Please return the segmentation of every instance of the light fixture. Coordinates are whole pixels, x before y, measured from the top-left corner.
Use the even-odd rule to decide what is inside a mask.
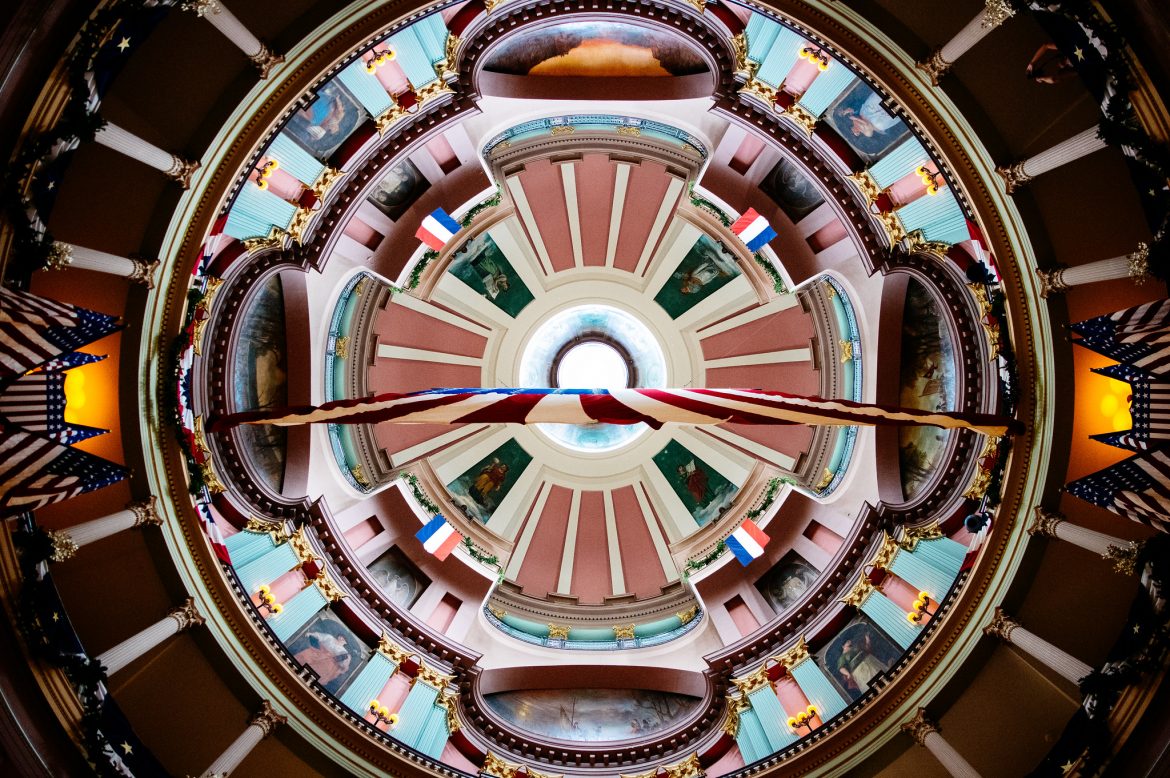
[[[807,727],[809,734],[812,730],[812,719],[817,716],[818,711],[815,705],[810,704],[805,710],[799,712],[793,716],[789,717],[787,724],[796,734],[800,734],[799,729]]]
[[[924,164],[919,167],[916,171],[926,188],[927,194],[932,196],[937,194],[941,187],[936,179],[937,173],[931,170]]]
[[[376,699],[371,699],[368,705],[369,713],[375,717],[375,726],[379,723],[385,723],[388,730],[394,730],[398,727],[399,717],[397,713],[391,713],[388,708]]]
[[[258,608],[273,615],[279,614],[283,609],[282,604],[276,601],[270,587],[267,584],[259,586],[257,594],[259,599]]]
[[[268,180],[280,166],[279,161],[273,158],[268,160],[263,167],[259,169],[259,176],[256,182],[257,186],[262,190],[268,188]]]
[[[804,59],[817,66],[818,70],[822,72],[826,71],[829,67],[830,61],[826,55],[822,51],[811,46],[805,46],[800,50],[799,55],[800,59]]]
[[[389,48],[386,50],[378,53],[366,62],[365,66],[366,72],[372,75],[376,73],[377,69],[396,58],[396,53],[394,49]]]
[[[930,615],[929,609],[933,601],[930,595],[924,591],[920,591],[917,598],[913,604],[913,610],[907,612],[907,620],[915,625],[920,624],[924,615]]]

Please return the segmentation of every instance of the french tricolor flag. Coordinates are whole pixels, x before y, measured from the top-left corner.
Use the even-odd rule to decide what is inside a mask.
[[[444,560],[457,545],[463,540],[463,536],[441,515],[436,515],[425,526],[416,533],[416,538],[422,542],[425,550],[433,555],[440,561]]]
[[[436,251],[440,251],[454,236],[461,229],[461,225],[442,209],[438,208],[424,218],[422,224],[416,233],[416,237]]]
[[[753,208],[749,208],[731,227],[732,232],[738,236],[747,246],[749,250],[753,252],[757,251],[777,236],[776,230],[772,229],[768,221]]]
[[[731,550],[742,565],[747,566],[756,558],[762,555],[769,538],[752,520],[746,519],[741,526],[734,531],[725,541],[727,547]]]

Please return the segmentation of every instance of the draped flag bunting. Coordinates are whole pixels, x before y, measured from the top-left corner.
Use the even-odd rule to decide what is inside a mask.
[[[228,565],[232,564],[230,553],[224,541],[224,537],[216,521],[213,513],[206,504],[200,504],[198,512],[201,523],[216,556],[221,562]]]
[[[743,566],[747,566],[755,559],[763,555],[765,546],[770,538],[751,520],[747,518],[724,542]]]
[[[1083,337],[1073,342],[1091,350],[1149,373],[1162,373],[1170,364],[1170,299],[1163,299],[1072,324],[1069,329]]]
[[[770,225],[768,221],[753,208],[749,208],[731,227],[732,232],[741,238],[751,252],[756,252],[778,235]]]
[[[445,560],[450,553],[463,540],[463,536],[441,515],[437,514],[416,533],[416,538],[422,542],[425,550],[436,557],[440,561]]]
[[[108,430],[67,423],[64,418],[66,399],[64,388],[66,376],[60,372],[37,371],[18,377],[0,390],[0,415],[28,431],[39,433],[58,442],[72,444],[96,435],[105,434]]]
[[[5,287],[0,287],[0,384],[28,372],[117,330],[120,326],[117,318]]]
[[[126,478],[128,474],[126,468],[86,452],[63,445],[47,437],[23,430],[0,417],[0,517],[14,515],[106,486]]]
[[[440,252],[444,247],[454,236],[461,229],[461,225],[456,221],[441,208],[438,208],[422,220],[422,224],[416,233],[416,237],[431,248]]]
[[[656,429],[668,422],[697,425],[728,423],[753,424],[867,425],[922,425],[966,429],[997,436],[1022,430],[1022,423],[1006,417],[984,414],[935,412],[842,400],[826,400],[771,391],[736,389],[461,389],[438,389],[407,394],[384,394],[366,398],[340,400],[313,406],[242,412],[211,420],[208,431],[224,430],[242,423],[288,425],[325,422],[348,424],[390,422],[405,423],[509,423],[628,424],[645,423]]]
[[[1138,454],[1104,469],[1069,483],[1065,488],[1068,493],[1127,518],[1147,524],[1163,532],[1170,531],[1170,452],[1162,449]]]

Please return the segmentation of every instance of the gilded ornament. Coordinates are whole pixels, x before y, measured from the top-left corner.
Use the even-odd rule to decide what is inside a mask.
[[[754,672],[741,678],[732,678],[731,680],[734,685],[745,697],[756,690],[762,688],[770,683],[766,666],[762,666]]]
[[[1149,246],[1144,242],[1139,242],[1138,247],[1136,251],[1127,255],[1128,272],[1130,277],[1136,285],[1141,285],[1150,278],[1148,261],[1149,255]]]
[[[450,735],[458,731],[461,727],[457,712],[457,696],[449,691],[444,690],[443,694],[436,701],[436,706],[444,708],[446,712],[446,721],[448,733]]]
[[[612,629],[617,640],[631,640],[635,638],[635,623],[631,623],[626,625],[613,625]]]
[[[899,544],[906,551],[913,552],[919,542],[933,540],[943,538],[944,534],[936,521],[931,523],[915,527],[904,527]]]
[[[926,715],[925,709],[920,707],[912,719],[901,724],[901,730],[908,733],[915,741],[919,746],[924,746],[926,737],[929,733],[938,731],[937,725]]]
[[[1059,265],[1051,270],[1041,269],[1037,269],[1036,273],[1040,286],[1040,294],[1042,298],[1046,298],[1051,294],[1063,292],[1071,287],[1064,281],[1063,274],[1068,268],[1063,265]]]
[[[335,339],[333,352],[335,357],[339,359],[348,359],[348,354],[349,336],[340,336]]]
[[[71,264],[73,260],[73,245],[59,241],[53,241],[50,246],[47,255],[45,269],[52,270],[59,270]]]
[[[696,604],[691,606],[688,610],[674,614],[679,620],[681,625],[685,625],[694,619],[698,611],[698,605]]]
[[[156,510],[156,497],[152,495],[146,499],[129,503],[126,508],[134,513],[135,518],[132,527],[153,526],[160,526],[163,522]]]
[[[1009,18],[1011,18],[1016,13],[1009,0],[986,0],[984,12],[980,24],[982,28],[989,30],[996,28]]]
[[[507,615],[506,611],[504,609],[494,605],[489,604],[487,607],[490,613],[498,620],[503,621]]]
[[[226,491],[226,486],[219,480],[210,460],[207,460],[200,465],[200,473],[205,487],[211,494],[218,494]]]
[[[287,232],[291,239],[298,244],[302,244],[309,224],[316,212],[311,208],[305,207],[301,207],[296,210],[288,227]]]
[[[311,563],[315,564],[320,562],[320,558],[315,554],[305,532],[305,528],[301,527],[290,535],[288,541],[302,566]]]
[[[46,530],[47,535],[51,541],[52,547],[49,558],[53,562],[62,562],[71,558],[79,548],[70,535],[65,531],[60,531]]]
[[[373,484],[365,474],[363,466],[359,463],[354,465],[350,468],[351,473],[355,481],[364,489],[368,489],[372,488]]]
[[[876,552],[874,557],[869,564],[877,569],[888,570],[891,563],[901,548],[893,538],[889,534],[883,533],[883,537],[882,544]]]
[[[259,727],[262,731],[264,737],[270,735],[277,727],[286,723],[288,718],[277,713],[271,704],[267,700],[262,702],[261,709],[249,722],[251,725]]]
[[[996,172],[1004,179],[1007,194],[1013,194],[1033,179],[1031,176],[1024,172],[1024,168],[1026,160],[1013,163],[1009,165],[996,167]]]
[[[333,580],[324,568],[321,568],[317,575],[314,582],[329,602],[335,603],[349,595]]]
[[[992,621],[984,627],[983,631],[985,635],[997,637],[1006,643],[1011,643],[1010,636],[1013,630],[1021,626],[1018,622],[1005,614],[1002,608],[997,607]]]
[[[404,649],[396,642],[389,637],[386,633],[382,633],[381,637],[377,646],[377,650],[391,660],[395,665],[400,666],[409,661],[411,654]]]
[[[275,546],[289,540],[290,534],[282,521],[274,521],[250,517],[245,526],[245,530],[256,533],[269,533]]]
[[[181,4],[182,10],[189,11],[202,18],[209,14],[217,14],[221,12],[221,7],[216,0],[187,0]]]
[[[784,114],[789,117],[811,137],[815,129],[817,121],[817,117],[805,108],[798,102],[794,102],[785,109]]]
[[[637,127],[624,125],[617,128],[617,133],[620,135],[630,137],[640,137],[642,131]]]
[[[415,91],[419,107],[430,101],[444,94],[453,94],[453,90],[441,79],[436,79],[420,90]]]
[[[1120,546],[1113,544],[1108,545],[1106,551],[1103,555],[1103,559],[1112,561],[1115,572],[1125,575],[1135,575],[1138,557],[1145,545],[1145,541],[1131,541],[1127,544]]]
[[[252,55],[248,55],[248,58],[256,67],[262,80],[267,78],[274,67],[279,64],[284,62],[284,56],[273,53],[266,45],[262,44],[260,50]]]
[[[851,340],[841,340],[839,342],[841,355],[840,362],[842,363],[846,363],[854,359],[854,342]]]
[[[950,248],[949,244],[944,242],[928,240],[921,229],[916,229],[906,235],[909,244],[908,248],[911,253],[927,253],[932,254],[940,259],[945,258]]]
[[[346,174],[344,172],[334,168],[326,166],[316,180],[311,189],[318,199],[323,199],[334,185],[338,181]]]
[[[461,39],[453,34],[448,34],[445,45],[444,62],[447,67],[453,67],[457,60],[458,49],[461,43]]]
[[[491,778],[513,778],[521,765],[508,762],[495,754],[489,749],[486,754],[484,762],[480,770],[481,776],[491,776]]]
[[[274,248],[278,248],[282,245],[284,237],[286,233],[282,230],[274,226],[271,229],[268,236],[264,237],[249,238],[243,241],[246,251],[250,253]]]
[[[815,491],[822,492],[830,486],[835,476],[834,472],[830,469],[826,468],[820,481],[814,488]]]
[[[559,625],[552,623],[548,623],[548,638],[555,640],[567,640],[572,627],[565,625]]]
[[[436,689],[441,690],[445,689],[447,685],[454,680],[454,676],[441,673],[424,662],[421,662],[416,676],[415,681],[420,681],[429,685]]]
[[[571,125],[559,125],[551,127],[550,134],[553,136],[562,136],[572,134],[575,132],[575,127]]]
[[[705,11],[706,0],[687,0],[689,4],[695,8],[699,14],[703,14]]]
[[[740,716],[742,712],[750,708],[750,704],[747,699],[740,697],[731,697],[729,696],[725,698],[727,713],[722,726],[722,731],[734,738],[738,733]]]
[[[849,175],[848,179],[854,182],[866,199],[867,205],[872,206],[881,195],[883,191],[868,170],[863,170]]]
[[[674,764],[661,766],[645,772],[636,774],[619,774],[621,778],[701,778],[705,775],[696,752],[684,760]]]
[[[153,289],[155,281],[154,274],[160,263],[156,260],[152,260],[130,259],[133,264],[133,268],[127,278],[131,282],[140,284],[144,286],[148,289]]]
[[[934,50],[929,58],[923,61],[916,63],[916,67],[920,70],[924,71],[929,77],[933,86],[938,86],[942,76],[949,72],[950,68],[953,63],[949,62],[943,58],[941,48]]]
[[[183,631],[192,627],[202,625],[205,621],[204,617],[199,613],[195,606],[193,598],[188,597],[183,605],[170,611],[168,615],[177,621],[179,631]]]
[[[498,7],[503,0],[484,0],[485,12],[489,14],[497,7]]]
[[[753,77],[759,65],[748,58],[749,47],[746,32],[741,32],[732,38],[732,43],[735,57],[737,74],[743,74],[748,81]]]
[[[1034,517],[1033,522],[1027,531],[1029,535],[1039,535],[1053,538],[1057,537],[1056,529],[1058,524],[1066,520],[1062,513],[1048,510],[1042,506],[1036,506],[1034,510]]]
[[[778,655],[775,659],[782,664],[787,670],[791,671],[795,666],[808,659],[810,655],[806,641],[804,636],[801,636],[795,645]]]
[[[744,86],[739,89],[739,93],[754,96],[771,107],[775,105],[776,99],[776,90],[767,84],[758,80],[753,76],[748,78]]]
[[[857,582],[851,590],[839,601],[847,605],[853,606],[860,609],[864,603],[876,590],[872,583],[869,580],[865,573],[861,573]]]
[[[1002,438],[997,436],[986,436],[983,448],[978,456],[977,468],[970,485],[964,494],[965,498],[978,500],[982,499],[990,486],[994,467]]]
[[[191,161],[185,160],[176,156],[172,156],[172,166],[168,170],[164,171],[164,175],[179,183],[182,189],[189,189],[191,179],[194,173],[202,164],[198,161]]]
[[[406,116],[408,112],[404,110],[396,103],[391,107],[375,118],[376,127],[380,135],[384,135],[394,123]]]

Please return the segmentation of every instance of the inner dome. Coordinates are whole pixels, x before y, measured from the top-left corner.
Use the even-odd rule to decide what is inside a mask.
[[[625,359],[615,347],[600,341],[588,340],[570,348],[561,357],[556,367],[557,388],[567,389],[598,388],[608,389],[627,388],[630,375]]]

